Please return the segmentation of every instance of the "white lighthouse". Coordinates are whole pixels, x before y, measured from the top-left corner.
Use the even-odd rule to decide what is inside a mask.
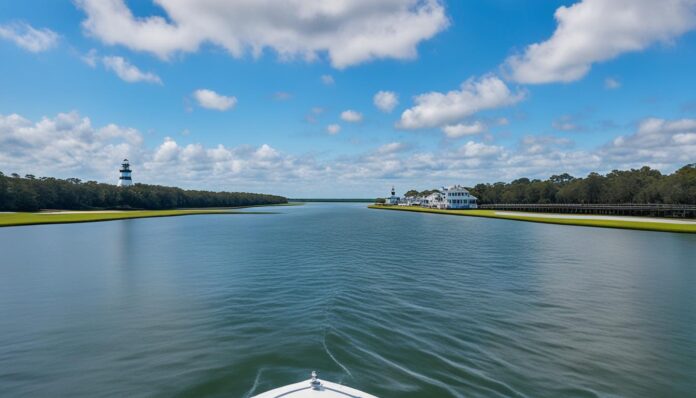
[[[397,205],[399,204],[400,198],[396,196],[395,188],[392,186],[391,192],[391,196],[387,198],[386,199],[385,204],[390,205]]]
[[[124,159],[120,171],[119,169],[120,175],[119,180],[117,186],[122,187],[130,186],[133,184],[131,176],[131,172],[130,165],[128,159]]]

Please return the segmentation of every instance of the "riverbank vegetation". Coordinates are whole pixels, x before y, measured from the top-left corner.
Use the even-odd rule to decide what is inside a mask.
[[[237,214],[273,214],[270,212],[244,212],[218,208],[216,209],[189,209],[183,210],[119,211],[91,212],[89,211],[65,212],[38,212],[0,213],[0,227],[45,224],[53,224],[74,223],[107,221],[140,218],[182,216],[191,215],[216,214],[230,215]]]
[[[280,196],[239,192],[217,192],[193,190],[186,190],[179,188],[154,185],[140,184],[125,188],[93,181],[84,182],[76,178],[60,179],[49,177],[38,178],[32,175],[21,177],[16,174],[7,176],[0,172],[0,211],[36,211],[40,209],[87,210],[92,209],[134,209],[155,210],[187,208],[233,207],[287,203],[287,199]]]
[[[492,210],[450,210],[403,206],[370,205],[368,208],[401,211],[440,214],[463,216],[480,217],[533,222],[555,224],[580,226],[595,227],[629,229],[653,231],[687,233],[696,233],[696,222],[692,223],[685,222],[681,223],[668,222],[647,218],[645,220],[635,219],[628,219],[620,217],[610,218],[612,217],[593,218],[590,216],[579,218],[564,218],[563,214],[556,217],[547,214],[539,215],[535,213],[524,214],[500,212]]]
[[[687,165],[672,173],[666,175],[647,166],[641,168],[622,171],[615,170],[605,175],[590,173],[586,178],[576,178],[566,173],[552,176],[546,180],[519,178],[509,183],[501,182],[490,184],[478,184],[469,189],[472,195],[477,196],[479,204],[565,204],[572,203],[605,204],[649,203],[658,204],[696,204],[696,163]],[[421,192],[411,189],[404,196],[426,196],[435,191],[425,191]]]

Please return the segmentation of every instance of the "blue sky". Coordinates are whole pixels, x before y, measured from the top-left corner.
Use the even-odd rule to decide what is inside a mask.
[[[115,182],[118,163],[124,156],[132,159],[135,181],[203,189],[259,191],[293,196],[342,197],[372,197],[384,194],[389,187],[425,189],[445,184],[507,181],[521,177],[544,178],[564,171],[576,175],[649,165],[667,173],[696,160],[696,32],[696,0],[466,1],[413,0],[289,1],[281,5],[273,1],[169,0],[149,1],[79,0],[7,2],[0,6],[0,171]]]

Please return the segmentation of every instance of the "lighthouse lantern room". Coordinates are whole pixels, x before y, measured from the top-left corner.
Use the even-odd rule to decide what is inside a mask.
[[[128,159],[124,159],[120,171],[119,169],[120,175],[119,180],[117,185],[120,187],[132,186],[132,182],[130,165]]]

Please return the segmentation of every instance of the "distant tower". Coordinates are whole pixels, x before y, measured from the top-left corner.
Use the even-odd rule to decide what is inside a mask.
[[[391,192],[391,196],[385,200],[385,204],[390,205],[398,205],[400,200],[400,198],[396,196],[396,194],[394,186],[392,186]]]
[[[131,171],[128,159],[124,159],[122,165],[121,169],[119,170],[120,174],[119,181],[117,185],[121,187],[131,186],[132,184]]]

